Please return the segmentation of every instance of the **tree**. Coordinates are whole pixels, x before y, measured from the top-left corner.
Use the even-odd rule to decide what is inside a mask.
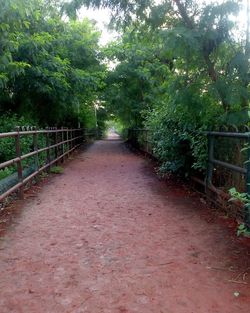
[[[166,32],[166,41],[169,37],[170,33],[176,40],[177,44],[191,53],[195,52],[196,59],[199,61],[200,71],[205,71],[210,80],[211,85],[217,94],[218,98],[222,105],[225,113],[229,112],[233,103],[237,102],[238,106],[243,110],[249,107],[249,65],[248,56],[242,52],[242,47],[234,39],[231,34],[234,25],[228,16],[237,14],[239,10],[239,5],[238,1],[229,0],[221,4],[199,5],[198,1],[189,0],[184,2],[179,0],[169,1],[165,1],[160,5],[155,5],[153,1],[143,0],[134,2],[129,0],[97,0],[93,1],[85,0],[73,0],[70,4],[74,11],[78,9],[84,4],[88,6],[101,7],[109,7],[114,10],[114,14],[118,19],[118,24],[123,20],[125,27],[128,22],[133,23],[133,16],[135,15],[142,21],[141,23],[156,31],[160,30]],[[223,54],[224,60],[220,59]]]
[[[119,62],[116,68],[109,74],[108,79],[106,97],[107,104],[111,111],[119,117],[127,127],[131,127],[144,125],[152,130],[152,138],[154,150],[158,157],[162,162],[164,170],[184,170],[189,172],[191,166],[204,171],[206,164],[206,143],[203,136],[198,135],[200,131],[228,123],[240,125],[249,121],[249,115],[245,113],[249,108],[249,62],[245,52],[245,44],[238,40],[233,34],[235,25],[229,17],[233,14],[237,14],[239,7],[235,1],[227,1],[221,4],[202,6],[196,1],[175,1],[175,5],[168,1],[161,5],[157,7],[153,5],[142,14],[138,14],[139,20],[132,21],[129,27],[125,25],[121,42],[112,46],[110,57]],[[103,5],[115,5],[115,1],[101,1]],[[142,4],[142,9],[144,2],[137,2]]]
[[[78,107],[85,106],[94,112],[93,102],[98,96],[99,91],[103,88],[103,78],[105,74],[105,66],[101,64],[101,57],[98,42],[100,34],[96,29],[93,23],[86,19],[82,21],[62,21],[60,10],[59,1],[48,2],[44,0],[34,1],[20,0],[17,7],[17,0],[3,1],[3,9],[0,16],[1,20],[0,26],[1,35],[0,74],[0,87],[1,91],[0,102],[0,111],[4,112],[9,111],[35,119],[41,125],[77,125]]]

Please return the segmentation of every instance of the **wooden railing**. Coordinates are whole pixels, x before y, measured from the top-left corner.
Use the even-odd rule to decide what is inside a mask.
[[[68,156],[88,138],[91,137],[95,137],[95,131],[89,132],[83,129],[71,129],[63,128],[59,129],[53,128],[48,128],[44,130],[38,130],[33,127],[27,127],[25,128],[17,127],[16,132],[0,133],[0,141],[7,138],[13,138],[13,149],[15,152],[15,157],[0,164],[0,170],[10,167],[16,167],[17,175],[17,180],[14,185],[0,195],[0,202],[12,193],[18,191],[21,199],[23,198],[24,186],[35,177],[42,172],[45,171],[49,172],[52,165],[56,164],[60,161],[64,162],[64,158]],[[30,149],[29,153],[26,146],[26,153],[23,155],[22,148],[22,140],[28,137],[30,138]],[[32,165],[32,171],[27,175],[29,176],[24,175],[24,169]]]

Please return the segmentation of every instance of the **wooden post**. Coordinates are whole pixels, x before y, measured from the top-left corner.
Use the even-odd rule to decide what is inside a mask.
[[[64,129],[65,128],[61,127],[61,142],[65,141],[64,140]],[[61,144],[62,152],[62,156],[64,154],[65,150],[64,143]],[[64,161],[64,155],[61,160],[62,164]]]
[[[247,171],[246,178],[246,191],[248,195],[248,196],[250,200],[250,135],[248,138],[248,143],[247,158],[246,167]],[[247,226],[247,227],[250,231],[250,206],[249,208],[246,204],[245,209],[245,222]]]
[[[75,148],[76,142],[75,144],[75,139],[74,138],[77,136],[75,135],[76,131],[74,130],[73,129],[73,147],[71,148]]]
[[[146,132],[146,151],[149,155],[149,151],[148,140],[148,130],[144,131]]]
[[[70,139],[71,141],[71,132],[69,128],[67,133],[68,135],[68,141],[69,139],[68,146],[68,151],[70,151],[71,144]],[[68,155],[69,157],[69,152]]]
[[[50,156],[50,137],[49,137],[50,135],[49,128],[46,128],[46,147],[49,148],[47,151],[46,149],[46,164],[48,165],[47,170],[48,173],[50,173],[50,167],[51,169],[50,164],[51,160]]]
[[[20,132],[19,134],[20,128],[18,127],[16,128],[17,134],[15,137],[15,143],[16,153],[16,157],[20,158],[21,157],[21,153],[20,136]],[[18,179],[20,183],[23,183],[22,163],[21,158],[17,163],[17,165]],[[24,186],[22,185],[19,189],[19,197],[21,200],[24,199]]]
[[[55,144],[57,145],[58,144],[58,132],[56,128],[55,133]],[[59,158],[58,157],[59,149],[58,151],[58,146],[57,146],[55,148],[55,159]],[[56,165],[58,165],[58,161],[56,161]]]
[[[66,146],[66,150],[69,151],[70,150],[69,143],[69,131],[67,127],[66,136],[67,143]],[[67,157],[69,158],[69,153],[67,153]]]
[[[84,136],[84,129],[82,129],[80,130],[80,134],[82,137],[80,139],[80,143],[83,144],[84,144],[85,139]]]
[[[33,135],[33,148],[35,152],[36,150],[35,159],[35,170],[37,171],[39,168],[39,156],[37,150],[38,152],[38,138],[36,126],[34,129],[35,133]]]
[[[78,142],[79,146],[82,142],[82,138],[80,136],[82,136],[82,130],[80,129],[78,129],[77,136],[79,136],[78,140]]]
[[[75,146],[79,144],[78,143],[79,139],[77,139],[79,138],[75,139]],[[75,130],[75,137],[78,137],[78,130]]]
[[[214,167],[213,161],[214,157],[214,136],[210,134],[208,134],[208,162],[207,167],[206,184],[206,192],[207,192],[209,185],[210,187],[212,183],[212,179]]]

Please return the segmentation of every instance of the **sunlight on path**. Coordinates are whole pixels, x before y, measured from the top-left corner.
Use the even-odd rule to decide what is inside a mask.
[[[114,131],[110,130],[108,133],[107,138],[109,140],[120,140],[121,139],[119,135]]]

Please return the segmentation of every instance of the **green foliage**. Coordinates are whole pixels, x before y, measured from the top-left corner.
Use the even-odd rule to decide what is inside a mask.
[[[54,174],[63,174],[64,170],[61,166],[53,166],[52,168],[51,166],[50,172]]]
[[[246,193],[241,193],[236,190],[236,188],[231,188],[229,191],[229,192],[232,197],[229,201],[238,200],[239,200],[246,205],[247,208],[250,208],[250,198],[248,194]]]
[[[167,0],[158,5],[154,1],[146,0],[135,1],[127,0],[73,0],[69,1],[27,0],[0,0],[1,7],[0,20],[0,113],[8,110],[40,125],[77,126],[79,121],[84,128],[98,128],[103,132],[106,127],[105,121],[113,115],[123,128],[146,127],[152,130],[151,139],[154,152],[162,163],[162,171],[179,171],[187,175],[193,170],[202,172],[206,167],[206,142],[201,132],[221,125],[249,123],[249,49],[244,37],[237,38],[234,34],[237,28],[232,18],[239,11],[239,2],[231,0],[210,4],[192,0],[182,1],[173,1]],[[114,12],[114,23],[121,33],[120,39],[101,50],[97,44],[100,34],[93,23],[86,19],[82,21],[77,20],[77,12],[82,5],[94,7],[110,7]],[[107,59],[115,65],[109,72],[103,62]],[[62,18],[66,12],[70,19]]]
[[[10,168],[7,168],[0,170],[0,181],[5,178],[12,174],[14,171],[14,170]]]
[[[17,115],[12,115],[9,113],[2,115],[0,119],[0,133],[9,132],[15,131],[16,126],[25,126],[29,125],[36,126],[36,124],[33,120],[22,117],[18,117]],[[0,163],[14,158],[16,157],[15,144],[15,139],[13,138],[4,138],[0,140]],[[30,136],[26,136],[28,137],[21,138],[22,150],[22,155],[31,151],[32,143],[32,137]]]
[[[193,170],[204,172],[206,168],[207,156],[206,140],[202,132],[206,130],[227,124],[241,125],[249,122],[249,84],[250,80],[249,65],[249,57],[246,51],[243,38],[239,39],[233,35],[237,28],[231,17],[239,12],[239,3],[235,1],[226,1],[221,4],[214,3],[206,5],[196,1],[178,1],[166,1],[160,5],[156,5],[151,1],[139,1],[136,8],[130,9],[130,1],[122,1],[102,0],[93,2],[93,5],[116,6],[119,17],[122,11],[124,15],[137,14],[138,20],[124,29],[121,40],[110,45],[106,48],[105,52],[109,59],[117,64],[107,77],[107,89],[104,96],[109,112],[118,117],[125,127],[146,127],[152,131],[151,139],[154,152],[161,162],[161,171],[179,171],[188,176]]]
[[[203,172],[205,171],[207,162],[207,143],[203,134],[199,134],[200,129],[195,129],[182,124],[182,123],[175,120],[167,120],[163,119],[160,119],[156,129],[154,127],[152,137],[154,154],[157,156],[162,163],[161,167],[161,171],[181,172],[188,176],[193,169]],[[149,121],[148,125],[151,125]]]
[[[159,41],[159,37],[155,38],[155,43],[148,38],[149,34],[145,33],[141,33],[131,28],[123,36],[122,41],[112,44],[106,48],[105,52],[111,60],[118,62],[116,67],[108,76],[106,82],[108,86],[105,93],[104,98],[107,103],[107,109],[113,114],[127,127],[141,127],[144,119],[143,117],[145,110],[151,109],[153,103],[162,96],[162,90],[161,85],[169,74],[169,66],[168,62],[164,63],[159,59],[162,57],[158,55]]]
[[[238,236],[242,235],[246,237],[250,237],[250,231],[244,223],[241,223],[238,227],[237,232],[237,236]]]
[[[89,106],[85,105],[80,107],[80,114],[79,112],[80,119],[85,127],[85,128],[90,129],[92,129],[96,127],[96,119],[95,110],[93,106]]]
[[[243,203],[246,211],[246,215],[248,216],[249,215],[250,207],[250,195],[246,193],[241,193],[236,190],[236,188],[231,188],[229,191],[231,197],[229,200],[229,201],[233,201],[237,200]],[[250,230],[245,223],[240,223],[237,230],[237,236],[243,235],[244,236],[250,237]]]
[[[37,126],[37,124],[34,120],[22,117],[19,117],[10,113],[7,113],[0,117],[0,133],[16,131],[16,125],[21,126]],[[16,152],[15,137],[11,137],[0,139],[0,163],[5,161],[10,160],[16,157]],[[21,136],[20,138],[21,154],[23,155],[28,153],[34,150],[33,139],[33,135],[27,136]],[[34,156],[23,160],[22,163],[23,169],[28,168],[36,168],[36,157]],[[2,179],[17,171],[16,164],[0,171],[0,179]],[[39,135],[37,139],[38,148],[42,148],[46,146],[46,139],[44,135]],[[40,165],[44,165],[46,160],[46,152],[39,153],[39,161]]]
[[[153,1],[147,0],[139,0],[135,1],[131,0],[123,0],[119,1],[115,0],[70,0],[65,2],[62,9],[70,18],[75,19],[77,18],[77,13],[80,8],[84,5],[88,7],[94,7],[98,8],[103,7],[108,7],[112,9],[114,13],[114,15],[111,21],[117,25],[127,25],[131,22],[135,15],[140,15],[141,17],[145,17],[147,13],[146,10],[151,5]]]
[[[103,78],[105,74],[105,66],[101,64],[101,60],[98,42],[100,34],[95,28],[94,24],[86,19],[82,21],[63,21],[60,14],[61,1],[33,0],[0,0],[1,7],[0,22],[0,112],[12,111],[18,115],[34,119],[42,126],[77,126],[79,107],[91,106],[103,87]],[[81,123],[87,121],[84,116]]]

